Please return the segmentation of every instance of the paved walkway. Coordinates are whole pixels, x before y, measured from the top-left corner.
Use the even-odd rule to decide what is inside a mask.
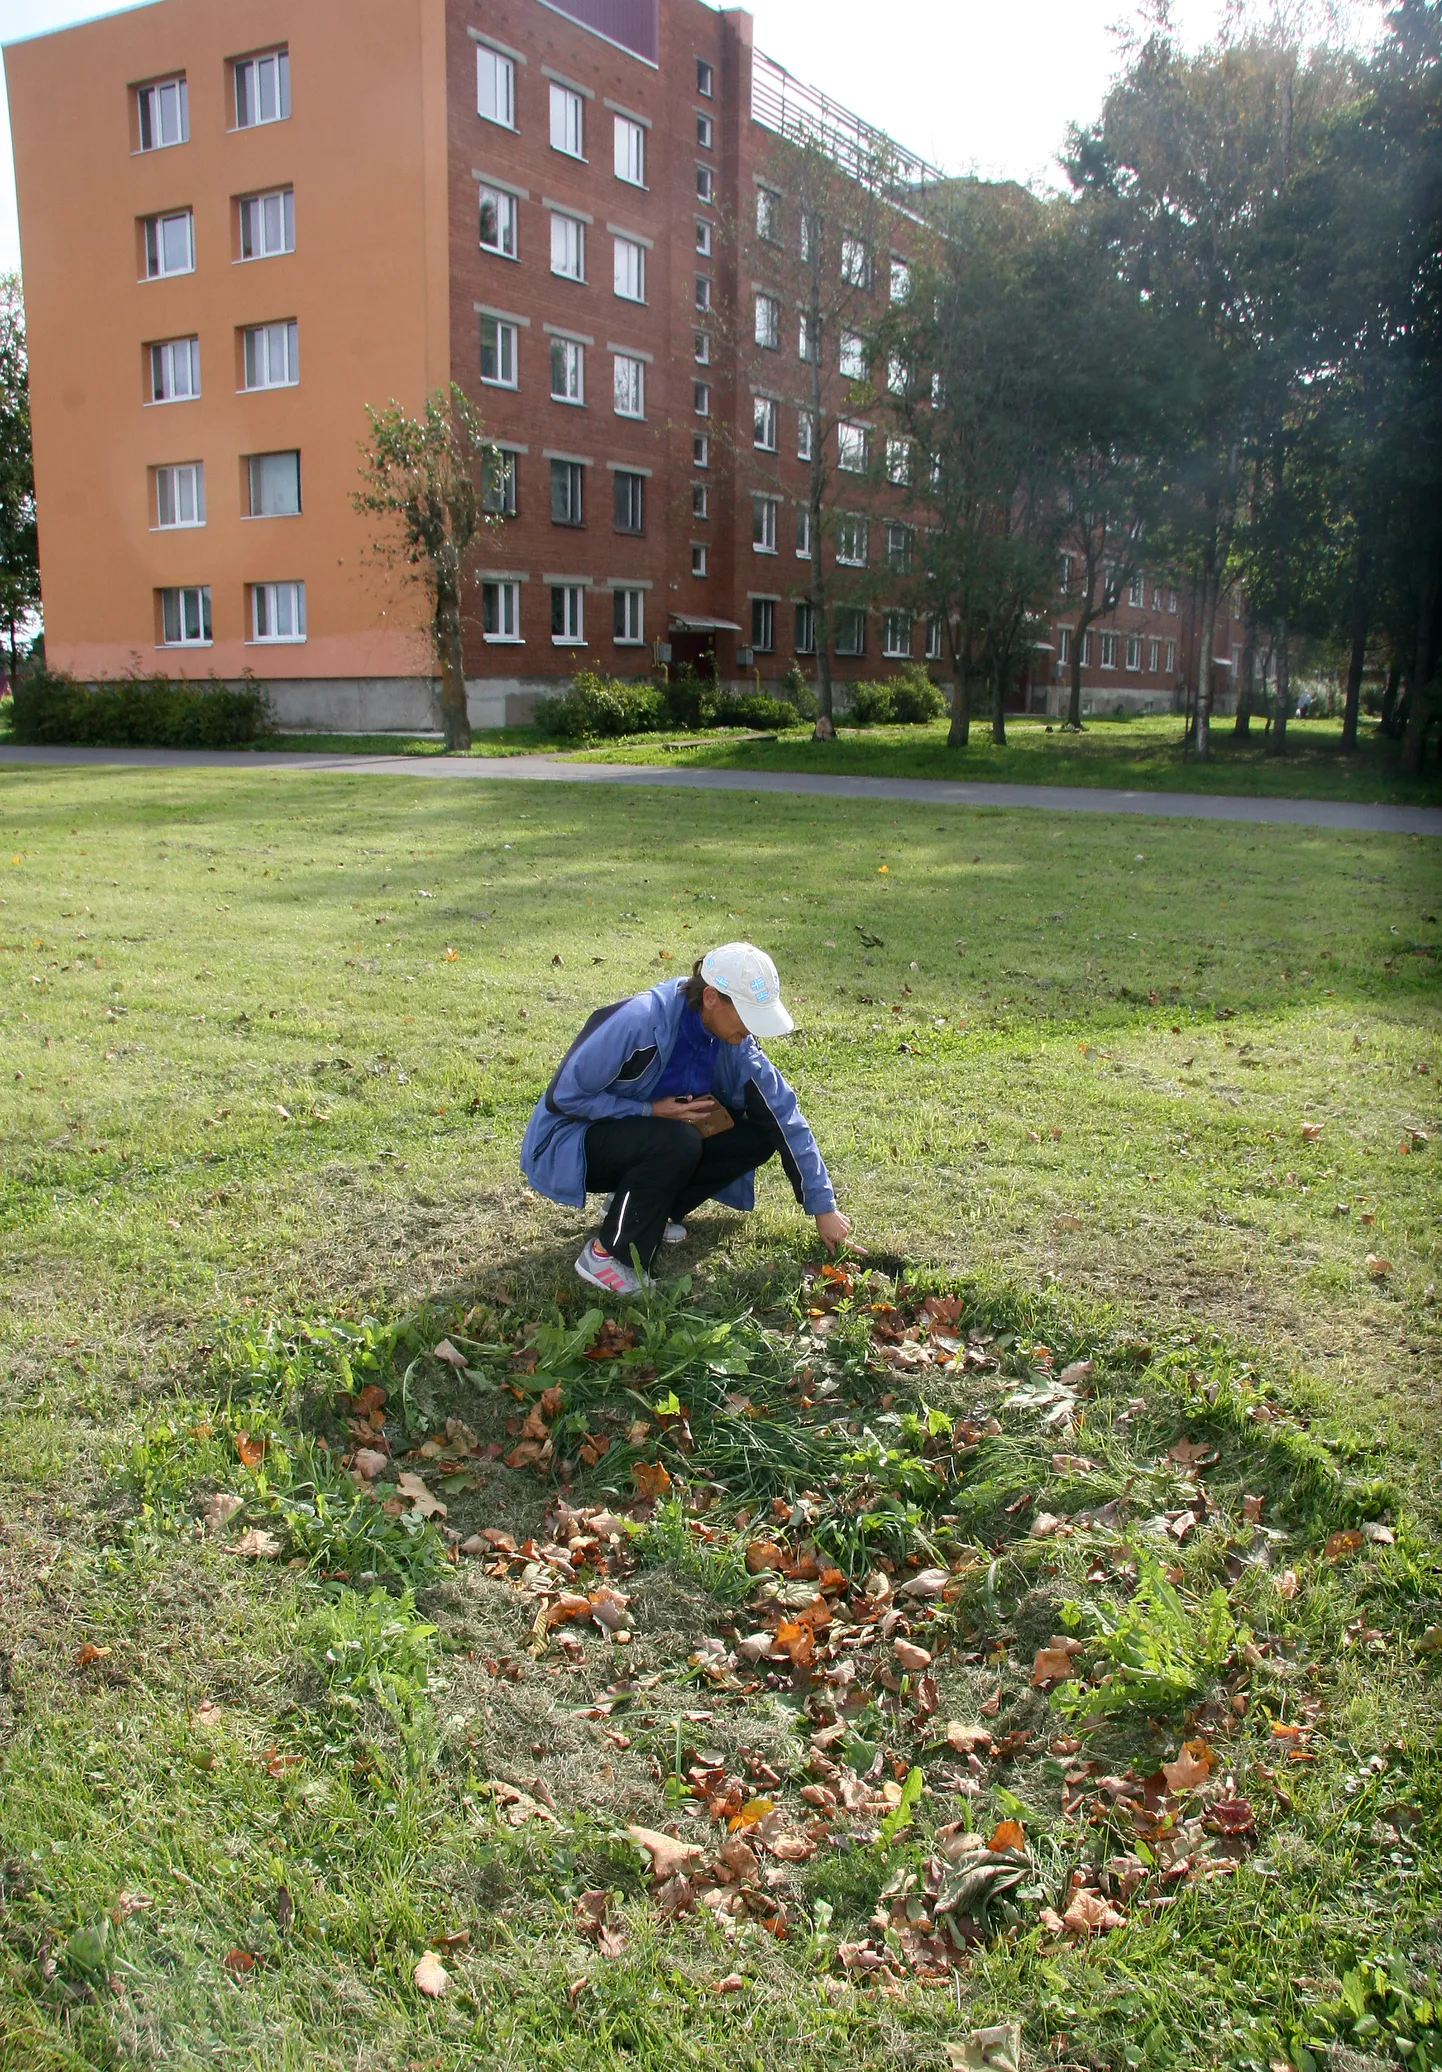
[[[294,770],[401,776],[407,779],[491,779],[810,795],[989,809],[1027,809],[1292,825],[1358,831],[1377,831],[1442,837],[1442,808],[1100,788],[594,763],[530,754],[504,758],[463,758],[234,751],[16,747],[0,747],[0,770],[7,764]]]

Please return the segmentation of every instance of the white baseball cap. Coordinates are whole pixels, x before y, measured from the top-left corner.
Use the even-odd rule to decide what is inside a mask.
[[[702,960],[701,975],[705,983],[729,998],[750,1034],[759,1037],[785,1036],[793,1031],[795,1022],[781,1002],[779,978],[775,964],[767,954],[749,942],[728,943],[710,951]]]

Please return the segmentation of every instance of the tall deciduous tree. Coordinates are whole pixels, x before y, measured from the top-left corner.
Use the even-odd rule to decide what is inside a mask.
[[[443,728],[448,751],[465,751],[471,746],[462,643],[462,608],[467,559],[476,535],[488,522],[482,507],[481,470],[501,463],[484,438],[481,417],[465,394],[455,383],[428,396],[422,416],[409,416],[396,402],[368,410],[372,439],[362,446],[364,486],[352,495],[357,511],[387,521],[374,546],[385,561],[400,565],[426,589],[430,606],[430,633],[441,676]]]
[[[19,276],[11,274],[0,276],[0,627],[4,628],[12,683],[18,669],[18,645],[22,629],[32,620],[41,602],[24,315]]]

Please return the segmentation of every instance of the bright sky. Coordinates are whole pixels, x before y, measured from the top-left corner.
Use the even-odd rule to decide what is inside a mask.
[[[1055,156],[1069,122],[1094,116],[1117,63],[1118,29],[1137,18],[1137,0],[940,0],[895,0],[890,32],[879,35],[877,0],[752,0],[758,46],[801,78],[872,122],[942,169],[1032,181],[1059,180]],[[0,43],[47,31],[114,10],[66,0],[0,0]],[[0,96],[0,272],[19,265],[19,253],[7,102]],[[1172,18],[1189,44],[1206,42],[1222,18],[1225,0],[1173,0]],[[1381,15],[1379,0],[1331,0],[1353,18],[1353,31],[1371,32]],[[1329,0],[1301,0],[1308,10],[1329,6]],[[1295,14],[1298,0],[1271,0]]]

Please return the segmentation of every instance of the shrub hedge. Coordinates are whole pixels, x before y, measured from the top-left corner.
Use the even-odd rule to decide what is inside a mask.
[[[859,683],[852,685],[850,714],[851,723],[861,727],[886,724],[923,724],[944,716],[946,707],[943,695],[920,664],[910,662],[891,680]]]
[[[24,674],[15,685],[12,702],[12,737],[26,745],[221,747],[246,744],[274,731],[265,689],[250,680],[235,688],[213,678],[205,683],[172,680],[162,675],[108,679],[87,685],[62,672],[39,670]]]

